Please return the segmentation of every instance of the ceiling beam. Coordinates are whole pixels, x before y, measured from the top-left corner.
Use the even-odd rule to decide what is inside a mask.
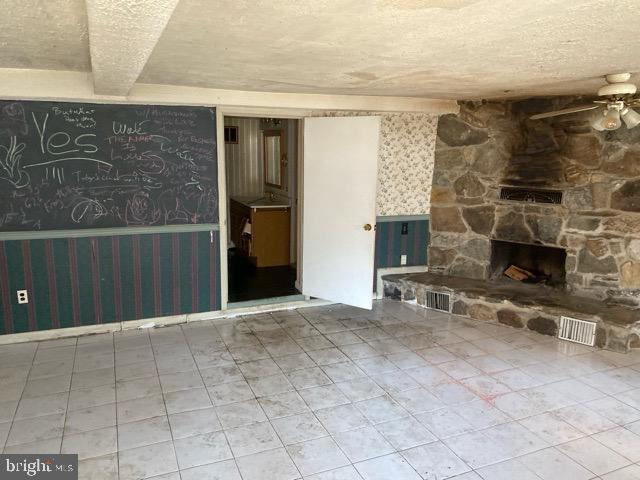
[[[257,113],[264,109],[265,115],[271,115],[276,110],[282,110],[293,116],[294,109],[301,116],[309,116],[314,111],[328,111],[337,110],[379,112],[410,112],[440,115],[459,112],[457,101],[451,100],[416,97],[398,97],[259,92],[213,89],[179,86],[141,84],[137,82],[126,97],[119,96],[99,95],[94,92],[90,74],[82,72],[26,69],[0,69],[0,99],[64,101],[108,103],[216,106],[228,113],[240,114]]]
[[[90,51],[95,94],[102,95],[126,96],[139,76],[166,26],[179,0],[86,0],[89,30]]]

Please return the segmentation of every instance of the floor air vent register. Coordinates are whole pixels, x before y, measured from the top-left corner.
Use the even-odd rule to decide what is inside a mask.
[[[589,346],[594,346],[596,333],[596,323],[577,319],[565,316],[561,316],[558,338],[569,341]]]
[[[437,292],[426,290],[425,306],[428,308],[449,313],[450,313],[450,295],[446,293]]]

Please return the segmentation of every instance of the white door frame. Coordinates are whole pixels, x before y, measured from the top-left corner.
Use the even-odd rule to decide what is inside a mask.
[[[227,197],[225,149],[224,136],[224,116],[298,119],[298,126],[297,187],[298,205],[296,219],[296,226],[298,239],[297,244],[297,270],[296,288],[301,289],[299,282],[301,278],[302,232],[301,228],[302,220],[302,210],[303,194],[302,185],[303,171],[302,167],[303,161],[303,138],[304,118],[312,115],[312,111],[299,109],[248,108],[240,107],[230,107],[218,106],[216,111],[218,185],[219,223],[220,266],[221,298],[221,311],[228,311],[228,260],[227,255],[228,237]],[[260,311],[269,310],[270,304],[262,305]],[[310,301],[308,296],[304,301],[295,303],[304,303]]]

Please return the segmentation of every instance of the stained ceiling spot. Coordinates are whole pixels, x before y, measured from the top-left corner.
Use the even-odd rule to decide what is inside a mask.
[[[350,72],[346,74],[354,78],[367,81],[373,81],[379,78],[378,77],[378,76],[372,73],[366,72]]]
[[[475,3],[479,3],[482,0],[380,0],[380,3],[387,4],[393,8],[398,9],[414,10],[421,9],[429,9],[436,8],[454,10],[460,9]]]

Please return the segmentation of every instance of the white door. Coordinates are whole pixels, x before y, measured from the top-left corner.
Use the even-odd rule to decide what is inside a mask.
[[[304,119],[304,130],[302,268],[302,292],[306,295],[368,309],[372,309],[373,278],[375,243],[375,208],[380,117],[323,117]]]

